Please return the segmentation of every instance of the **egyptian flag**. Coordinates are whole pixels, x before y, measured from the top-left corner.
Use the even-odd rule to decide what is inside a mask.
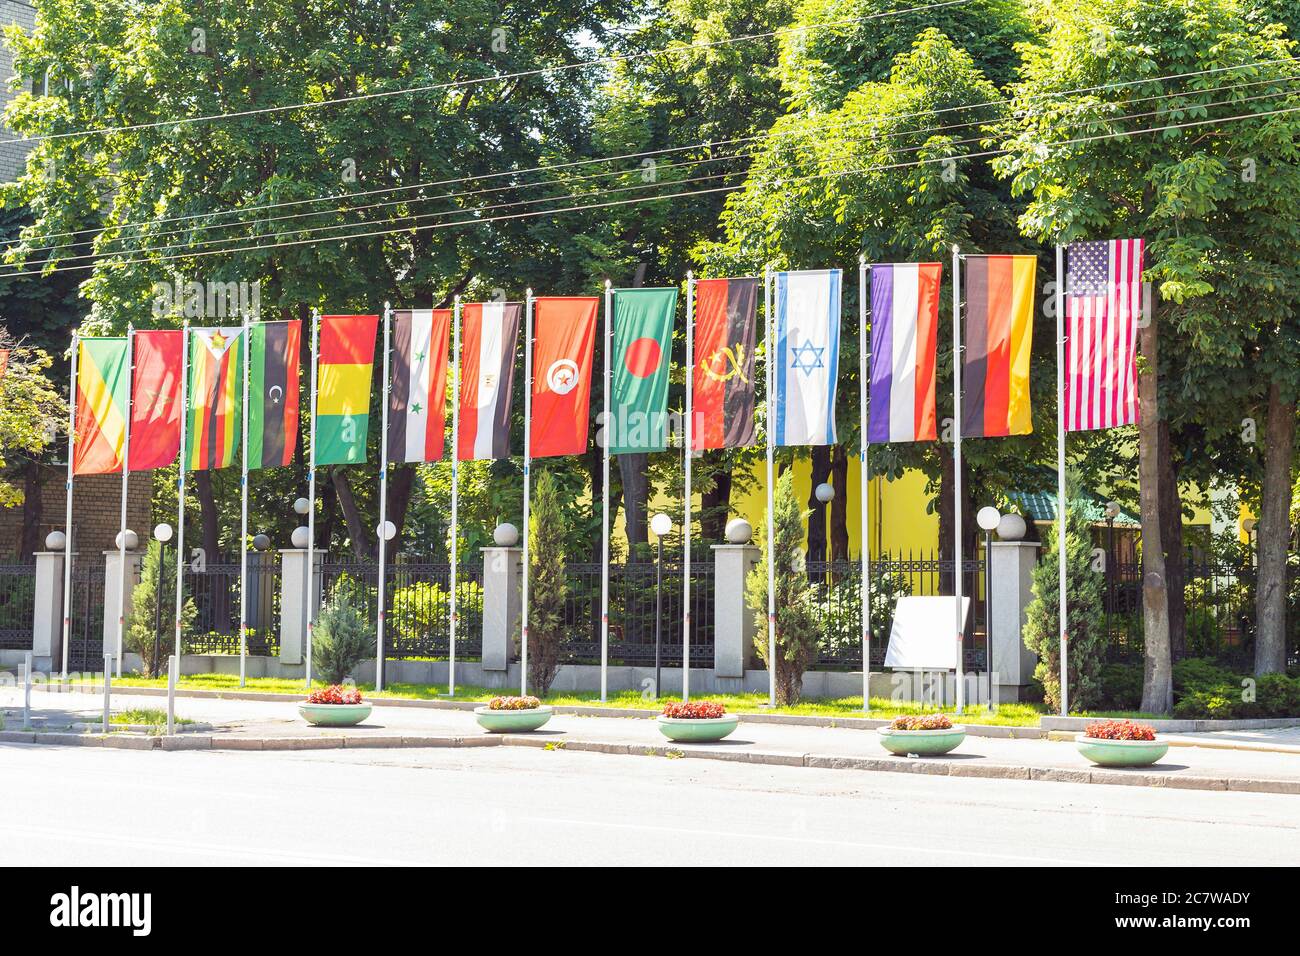
[[[753,446],[755,439],[755,394],[754,355],[756,336],[756,312],[761,280],[757,277],[700,280],[696,284],[692,413],[692,447],[697,450]]]
[[[871,337],[870,392],[868,443],[936,440],[936,360],[939,295],[942,267],[937,263],[872,265],[870,270],[871,292]]]
[[[388,458],[394,462],[425,462],[441,460],[445,447],[445,417],[448,341],[452,312],[448,309],[399,311],[394,313],[393,372],[389,395],[388,416]]]
[[[493,302],[463,305],[462,312],[458,441],[457,456],[459,460],[500,459],[510,456],[509,434],[515,360],[524,305],[517,303]]]
[[[607,426],[611,454],[663,451],[667,446],[667,404],[671,345],[678,289],[668,287],[613,290],[612,419]]]
[[[256,469],[286,466],[291,463],[295,450],[299,420],[299,365],[301,324],[299,320],[259,322],[250,326],[248,439],[249,469]]]
[[[587,447],[591,377],[599,299],[595,297],[549,297],[535,299],[531,438],[530,451],[532,458],[583,454]]]
[[[78,347],[74,431],[73,474],[99,474],[121,471],[125,440],[127,407],[129,399],[127,349],[126,337],[80,338]]]
[[[970,256],[966,262],[966,314],[964,335],[962,437],[994,437],[1029,433],[1032,429],[1029,384],[1033,308],[1037,260],[1035,256],[1017,255]]]
[[[181,418],[180,389],[184,365],[184,332],[180,330],[148,330],[134,332],[132,346],[134,368],[131,409],[131,439],[129,453],[129,470],[136,471],[165,467],[175,462],[180,446]]]
[[[772,352],[775,379],[774,444],[780,447],[835,444],[835,405],[840,331],[841,273],[839,269],[776,273],[775,279],[775,347]]]
[[[376,334],[378,315],[334,315],[320,317],[318,353],[318,390],[313,435],[315,464],[357,464],[365,461]]]
[[[238,327],[191,330],[186,433],[186,469],[191,470],[217,469],[232,466],[240,439],[242,404],[242,367],[243,329]]]

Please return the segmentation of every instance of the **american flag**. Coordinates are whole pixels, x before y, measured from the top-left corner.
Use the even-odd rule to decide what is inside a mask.
[[[1140,239],[1078,242],[1068,246],[1066,288],[1065,429],[1069,431],[1109,428],[1138,422],[1138,407],[1135,365],[1137,331],[1143,310],[1142,284],[1144,240]]]

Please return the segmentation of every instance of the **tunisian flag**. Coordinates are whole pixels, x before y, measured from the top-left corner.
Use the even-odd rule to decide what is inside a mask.
[[[535,299],[534,341],[530,454],[533,458],[583,454],[587,447],[590,399],[598,297],[548,297]]]

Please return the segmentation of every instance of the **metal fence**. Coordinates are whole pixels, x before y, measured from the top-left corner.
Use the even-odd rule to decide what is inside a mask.
[[[226,558],[216,563],[208,563],[199,570],[186,564],[183,575],[183,585],[187,599],[193,601],[197,619],[185,638],[184,651],[191,654],[239,654],[240,580],[240,565],[237,559]],[[251,552],[248,556],[248,622],[247,653],[251,655],[278,656],[281,586],[281,564],[279,554],[274,552]],[[165,568],[159,596],[164,602],[162,619],[169,623],[163,630],[170,634],[171,611],[169,581],[174,585],[174,575]]]
[[[0,564],[0,649],[30,649],[32,644],[35,603],[35,563],[22,564]]]

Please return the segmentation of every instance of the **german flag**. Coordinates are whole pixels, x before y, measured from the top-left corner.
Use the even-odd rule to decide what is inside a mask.
[[[966,266],[966,318],[964,332],[962,434],[964,438],[1028,434],[1032,428],[1029,388],[1029,374],[1037,258],[1025,255],[970,256]]]
[[[121,471],[126,431],[126,418],[129,399],[127,351],[126,337],[80,338],[77,360],[76,408],[74,430],[73,474],[101,474]]]
[[[242,406],[242,355],[243,343],[242,328],[191,329],[186,432],[186,469],[191,470],[217,469],[233,466],[240,437]]]
[[[295,449],[299,417],[299,380],[300,321],[260,322],[249,327],[249,392],[248,434],[249,469],[286,466],[291,463]]]

